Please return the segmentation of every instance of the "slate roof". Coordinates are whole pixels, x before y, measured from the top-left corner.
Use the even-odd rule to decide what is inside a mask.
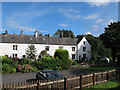
[[[17,34],[8,34],[6,35],[0,34],[0,36],[2,36],[2,43],[17,43],[28,44],[32,41],[33,44],[42,44],[57,45],[77,45],[77,43],[78,39],[76,38],[62,38],[54,37],[42,36],[38,36],[37,38],[33,35],[25,35],[21,36]],[[1,37],[0,38],[1,40]]]

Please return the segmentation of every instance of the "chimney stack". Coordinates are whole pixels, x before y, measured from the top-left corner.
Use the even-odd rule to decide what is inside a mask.
[[[50,34],[48,34],[48,37],[50,37]]]
[[[6,31],[5,29],[5,35],[9,34],[8,33],[7,29]]]
[[[20,36],[24,35],[23,34],[23,30],[21,30],[21,32]]]
[[[63,32],[61,32],[60,37],[61,38],[63,38]]]
[[[38,35],[38,30],[36,30],[35,32],[35,36],[37,39]]]

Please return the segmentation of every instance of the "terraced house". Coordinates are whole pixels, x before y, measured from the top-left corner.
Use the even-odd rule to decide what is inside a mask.
[[[91,46],[88,41],[87,41],[85,37],[84,37],[81,39],[73,38],[73,36],[72,36],[69,38],[63,37],[62,33],[60,36],[61,37],[50,37],[49,33],[48,36],[38,36],[37,33],[38,35],[37,29],[34,34],[35,35],[23,35],[23,33],[22,29],[20,34],[8,34],[8,32],[6,29],[5,33],[1,34],[0,35],[1,42],[0,43],[0,56],[6,56],[14,58],[22,58],[24,54],[25,56],[25,51],[28,46],[31,42],[34,44],[37,51],[37,56],[39,56],[40,52],[43,50],[47,50],[47,54],[53,56],[54,56],[54,53],[56,49],[64,49],[68,50],[69,54],[69,58],[75,60],[81,60],[81,58],[86,57],[84,58],[90,59],[91,55],[90,53],[91,49]]]

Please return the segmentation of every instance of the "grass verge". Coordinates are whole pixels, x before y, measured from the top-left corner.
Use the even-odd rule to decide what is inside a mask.
[[[120,90],[120,79],[118,78],[115,79],[104,83],[99,84],[95,86],[92,86],[88,89],[102,89],[109,90],[107,89],[111,90],[115,89]]]

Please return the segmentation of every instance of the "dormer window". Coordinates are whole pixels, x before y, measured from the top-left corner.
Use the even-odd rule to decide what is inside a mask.
[[[72,51],[75,51],[75,47],[72,47]]]
[[[18,45],[13,45],[13,50],[17,50],[18,49]]]

